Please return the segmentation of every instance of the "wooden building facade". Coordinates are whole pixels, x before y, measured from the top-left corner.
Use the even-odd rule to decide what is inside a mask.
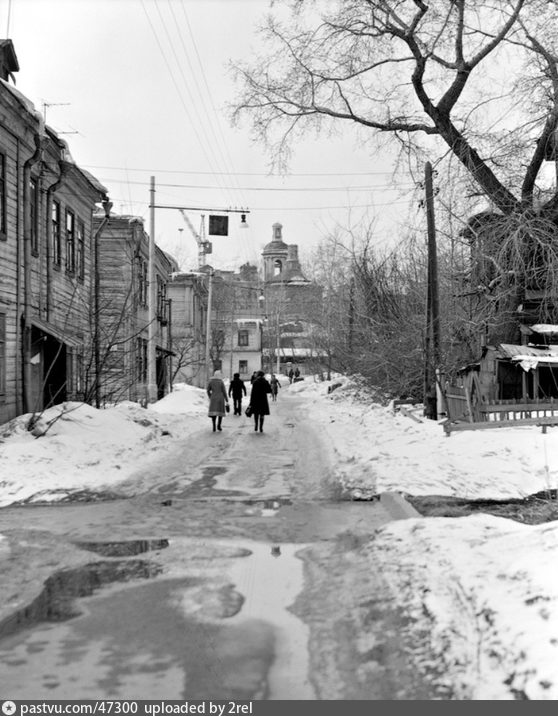
[[[99,355],[96,362],[98,375],[95,402],[100,406],[124,400],[148,402],[148,342],[149,336],[148,281],[149,237],[145,231],[143,221],[140,217],[125,215],[112,215],[107,218],[99,214],[93,218],[98,243],[99,265],[97,310],[98,324],[94,339]],[[157,399],[161,398],[170,390],[172,374],[172,302],[167,289],[170,275],[179,270],[176,261],[155,245],[154,269],[156,285],[155,340]]]
[[[19,68],[11,40],[0,41],[0,392],[0,424],[22,413],[40,411],[49,405],[72,399],[82,399],[88,388],[86,372],[87,354],[91,347],[92,264],[93,214],[96,204],[106,200],[106,191],[97,180],[74,163],[65,142],[43,123],[42,116],[27,99],[8,82],[9,76]]]

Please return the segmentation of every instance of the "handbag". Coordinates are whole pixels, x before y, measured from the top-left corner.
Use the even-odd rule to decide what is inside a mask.
[[[252,409],[251,405],[248,405],[245,410],[245,414],[247,417],[251,417],[253,413],[252,414]]]
[[[227,413],[231,412],[230,411],[230,405],[227,403],[225,407]]]

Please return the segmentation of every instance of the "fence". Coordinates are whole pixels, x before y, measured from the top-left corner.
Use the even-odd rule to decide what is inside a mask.
[[[455,431],[501,428],[525,425],[534,425],[542,427],[544,433],[548,426],[558,425],[558,401],[552,398],[542,401],[538,399],[506,400],[494,400],[472,405],[470,398],[465,388],[451,386],[446,393],[446,403],[448,410],[448,418],[443,424],[444,430],[448,436]]]

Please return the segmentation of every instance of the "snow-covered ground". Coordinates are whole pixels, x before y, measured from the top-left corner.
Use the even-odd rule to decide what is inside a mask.
[[[376,569],[378,563],[410,618],[408,628],[428,634],[445,678],[456,690],[457,698],[501,700],[519,698],[554,700],[558,698],[558,584],[554,566],[558,560],[558,522],[529,527],[510,520],[480,514],[461,518],[421,518],[396,521],[382,528],[365,548]],[[310,417],[334,448],[336,474],[357,498],[392,490],[411,495],[449,495],[468,498],[516,499],[558,487],[558,430],[527,427],[456,433],[448,438],[437,422],[422,420],[418,409],[409,417],[377,404],[358,383],[343,377],[330,382],[301,381],[288,387],[282,395],[303,399]],[[26,415],[0,427],[0,507],[27,500],[61,499],[73,491],[118,491],[118,484],[129,479],[143,463],[174,440],[205,425],[207,406],[205,391],[182,384],[162,400],[145,409],[131,402],[100,411],[77,402],[45,411],[34,436],[25,429]],[[330,394],[327,389],[334,383],[340,384]]]

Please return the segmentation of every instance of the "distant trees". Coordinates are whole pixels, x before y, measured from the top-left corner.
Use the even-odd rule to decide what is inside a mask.
[[[270,147],[276,162],[286,163],[293,143],[308,130],[326,131],[347,124],[357,128],[364,142],[374,140],[377,145],[392,139],[408,161],[443,158],[460,186],[462,195],[459,234],[468,251],[469,265],[454,266],[462,284],[453,288],[477,314],[471,321],[494,337],[514,337],[514,311],[537,295],[530,308],[533,320],[555,320],[555,308],[558,303],[558,257],[555,249],[558,221],[558,33],[558,4],[542,0],[428,0],[341,0],[324,4],[310,0],[292,0],[288,17],[269,16],[263,29],[267,55],[234,67],[241,91],[232,116],[238,121],[247,115],[256,137]],[[363,278],[371,267],[368,262],[360,274]],[[479,223],[473,218],[482,213],[485,217]],[[556,165],[556,172],[550,173],[547,167]],[[368,302],[381,298],[369,295]]]

